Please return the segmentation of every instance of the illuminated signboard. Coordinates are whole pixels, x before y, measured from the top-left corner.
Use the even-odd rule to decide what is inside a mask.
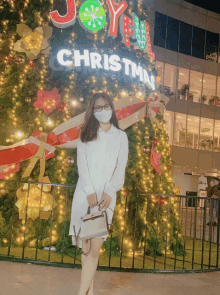
[[[83,68],[89,71],[100,70],[100,69],[110,73],[111,74],[118,72],[120,76],[126,76],[131,79],[137,79],[142,82],[154,91],[155,91],[155,81],[153,75],[149,76],[148,71],[141,66],[133,62],[127,58],[122,58],[115,54],[110,55],[106,54],[102,55],[96,52],[91,52],[88,50],[74,50],[73,52],[67,49],[60,49],[57,54],[57,60],[61,66],[68,67],[73,66],[75,70],[82,70]],[[74,59],[71,58],[72,54],[74,57]]]
[[[135,48],[139,48],[145,52],[148,52],[149,56],[154,60],[156,55],[152,52],[150,36],[150,26],[146,20],[140,22],[138,16],[134,13],[132,13],[132,18],[129,17],[122,13],[127,9],[128,5],[124,0],[120,2],[117,6],[114,4],[114,0],[106,0],[108,6],[110,18],[109,19],[109,26],[108,37],[116,38],[118,34],[118,27],[120,27],[120,31],[122,36],[122,42],[128,47],[130,47],[130,36],[137,41],[134,44]],[[102,6],[98,0],[87,0],[82,3],[79,10],[78,20],[81,26],[87,31],[94,33],[104,28],[106,21],[106,15],[105,11]],[[50,12],[51,19],[54,25],[59,28],[66,28],[75,24],[76,20],[76,7],[75,0],[66,0],[67,10],[67,15],[61,16],[57,10]]]

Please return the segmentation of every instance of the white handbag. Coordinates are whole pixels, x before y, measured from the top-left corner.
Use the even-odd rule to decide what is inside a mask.
[[[76,244],[77,248],[79,248],[78,243],[79,234],[81,230],[81,234],[80,237],[82,240],[86,240],[90,239],[90,247],[89,251],[85,254],[81,249],[81,254],[88,255],[91,249],[91,239],[97,237],[104,236],[102,235],[110,234],[112,231],[112,227],[111,229],[109,228],[113,225],[112,224],[108,225],[108,219],[106,210],[100,210],[100,205],[102,204],[99,204],[99,211],[94,212],[90,214],[90,206],[88,206],[87,214],[81,217],[82,221],[81,226],[79,230],[78,235],[76,235],[75,226],[74,227],[73,225],[76,239]],[[108,209],[112,210],[114,212],[111,208]]]

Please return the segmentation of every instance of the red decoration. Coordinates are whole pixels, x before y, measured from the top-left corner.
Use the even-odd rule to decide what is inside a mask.
[[[35,64],[34,61],[30,61],[29,64],[32,68]]]
[[[145,19],[144,23],[145,21],[146,31],[147,47],[148,53],[150,57],[154,60],[155,60],[155,55],[152,51],[151,43],[150,34],[150,27],[147,21]]]
[[[13,60],[14,58],[14,57],[10,55],[9,58],[9,60]]]
[[[66,0],[67,4],[67,14],[63,16],[61,16],[57,10],[50,12],[51,19],[54,25],[59,28],[65,28],[75,24],[76,18],[76,9],[75,0]]]
[[[159,197],[157,195],[156,200],[156,202],[159,203],[159,201],[163,206],[165,201],[163,197],[160,198],[160,202],[159,200]]]
[[[151,150],[151,164],[155,171],[159,174],[163,173],[161,171],[160,163],[161,157],[162,156],[161,153],[157,152],[157,153],[153,151],[154,145],[158,144],[155,142],[157,141],[153,141],[152,147]]]
[[[167,170],[168,170],[170,166],[168,165],[166,166]]]
[[[120,15],[125,11],[128,6],[128,5],[124,0],[116,7],[113,0],[107,0],[107,3],[109,8],[110,20],[110,24],[108,34],[108,36],[112,36],[113,38],[117,37],[118,31],[118,20]]]
[[[59,101],[58,107],[57,107],[59,111],[65,111],[66,105],[66,103],[60,102]]]
[[[122,42],[128,47],[130,47],[130,40],[129,35],[133,36],[133,29],[129,26],[133,27],[133,19],[130,18],[125,15],[123,15],[120,22],[122,23],[120,24],[122,29],[121,28],[122,36]]]
[[[49,114],[50,113],[55,109],[56,109],[59,104],[60,98],[61,97],[58,92],[57,88],[54,88],[54,90],[49,92],[41,90],[38,90],[37,96],[37,100],[33,105],[38,108],[43,109],[45,113]]]

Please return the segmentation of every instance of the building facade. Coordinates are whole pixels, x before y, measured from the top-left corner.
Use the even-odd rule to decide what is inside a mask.
[[[197,191],[199,175],[220,177],[220,15],[191,4],[181,0],[155,0],[149,2],[150,8],[150,18],[152,46],[156,61],[156,67],[162,80],[156,84],[158,89],[171,99],[166,106],[165,116],[166,127],[170,140],[170,144],[172,152],[172,158],[174,165],[174,180],[176,185],[182,184],[181,194],[185,195],[187,191]]]

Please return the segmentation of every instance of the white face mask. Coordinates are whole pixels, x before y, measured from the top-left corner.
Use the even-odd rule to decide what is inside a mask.
[[[105,111],[107,110],[104,109],[100,112],[95,112],[94,115],[98,121],[102,121],[100,122],[105,123],[107,122],[111,119],[112,115],[112,110]]]

